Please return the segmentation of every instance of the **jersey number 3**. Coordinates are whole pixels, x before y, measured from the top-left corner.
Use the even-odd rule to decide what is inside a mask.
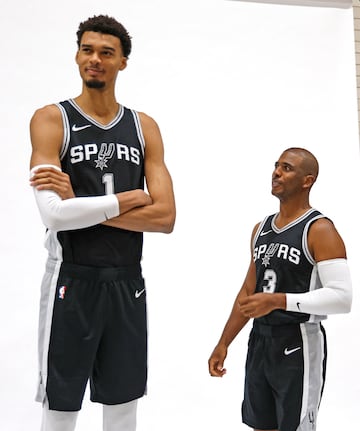
[[[266,269],[264,273],[264,277],[263,290],[266,293],[274,293],[276,289],[277,277],[276,273],[274,270],[270,269]]]

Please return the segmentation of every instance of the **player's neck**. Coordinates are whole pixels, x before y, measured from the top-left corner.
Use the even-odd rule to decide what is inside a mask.
[[[119,105],[116,100],[114,93],[105,90],[103,91],[92,89],[90,90],[86,89],[86,91],[83,91],[80,96],[73,99],[83,111],[88,115],[93,118],[97,121],[103,124],[108,124],[114,119],[117,114],[119,109]]]
[[[285,226],[300,217],[310,209],[311,207],[308,201],[302,202],[299,206],[299,202],[293,202],[290,201],[286,202],[280,202],[280,210],[278,214],[275,222],[277,227],[281,228]]]

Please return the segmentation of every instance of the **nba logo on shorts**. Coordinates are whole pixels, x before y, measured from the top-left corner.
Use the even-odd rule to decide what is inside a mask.
[[[59,299],[64,299],[65,293],[67,288],[65,287],[67,286],[61,286],[59,289]]]

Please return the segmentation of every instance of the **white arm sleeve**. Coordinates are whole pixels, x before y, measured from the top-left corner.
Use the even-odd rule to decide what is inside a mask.
[[[38,190],[34,187],[34,193],[37,205],[39,209],[42,220],[46,227],[54,231],[60,231],[78,229],[92,226],[119,215],[120,211],[118,200],[114,194],[110,195],[90,197],[81,197],[63,200],[58,194],[50,190]],[[38,165],[31,169],[30,176],[40,167],[51,167],[60,170],[56,165]]]
[[[337,314],[350,312],[352,301],[352,286],[350,274],[346,259],[339,258],[318,262],[317,267],[319,277],[322,287],[313,291],[298,294],[294,293],[286,293],[286,310],[291,311],[319,315]]]

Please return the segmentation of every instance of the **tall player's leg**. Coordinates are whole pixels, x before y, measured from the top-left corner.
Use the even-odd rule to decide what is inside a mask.
[[[78,411],[70,411],[72,412],[64,411],[49,410],[48,402],[46,400],[43,404],[42,420],[41,431],[74,431],[78,414]]]
[[[103,405],[103,431],[135,431],[136,425],[137,399],[123,404],[111,405]]]
[[[146,307],[146,296],[144,280],[140,277],[128,280],[114,280],[101,287],[107,294],[109,299],[104,318],[104,330],[97,350],[90,380],[90,390],[91,400],[105,405],[120,405],[140,398],[146,393],[147,375],[147,330]]]

